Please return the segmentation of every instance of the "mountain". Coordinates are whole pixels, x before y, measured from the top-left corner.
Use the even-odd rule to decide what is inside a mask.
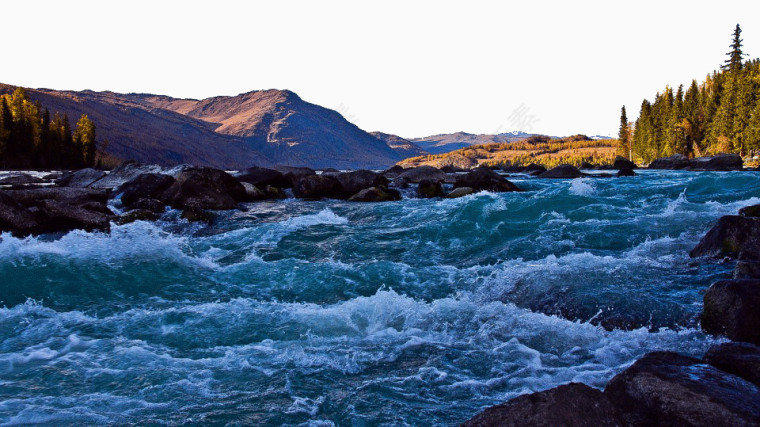
[[[370,132],[371,135],[382,141],[397,152],[403,154],[405,158],[430,154],[414,143],[406,139],[396,135],[379,132]]]
[[[229,169],[280,164],[318,168],[385,168],[408,156],[408,149],[396,150],[346,120],[338,112],[304,101],[293,92],[285,90],[267,90],[253,91],[234,96],[222,96],[199,100],[174,98],[162,95],[83,91],[61,91],[46,89],[27,89],[28,96],[54,112],[67,113],[73,125],[81,114],[86,114],[96,123],[98,140],[109,140],[106,152],[123,160],[132,159],[142,162],[169,165],[188,163]],[[0,93],[11,93],[16,87],[0,84]]]
[[[476,145],[511,142],[538,135],[516,131],[507,133],[493,134],[472,134],[464,132],[459,132],[448,134],[435,135],[421,138],[414,138],[409,140],[421,148],[432,154],[441,154],[468,147],[472,145]]]

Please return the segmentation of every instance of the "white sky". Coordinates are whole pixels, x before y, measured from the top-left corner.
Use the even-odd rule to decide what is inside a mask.
[[[145,92],[195,98],[236,94],[256,89],[291,89],[307,101],[337,110],[366,131],[378,130],[410,137],[452,132],[493,133],[520,129],[555,135],[617,133],[620,107],[625,103],[631,119],[636,117],[643,97],[651,98],[662,88],[701,79],[724,61],[736,22],[743,26],[744,50],[754,58],[760,56],[760,1],[541,1],[500,2],[470,1],[275,1],[58,1],[3,0],[0,10],[0,26],[4,37],[0,82],[37,88],[111,90],[119,92]]]

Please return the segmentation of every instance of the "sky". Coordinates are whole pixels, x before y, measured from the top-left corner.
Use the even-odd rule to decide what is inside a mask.
[[[642,99],[651,98],[665,87],[701,81],[724,61],[736,23],[742,25],[745,53],[760,58],[760,1],[505,1],[223,1],[49,1],[4,0],[0,9],[0,21],[6,38],[0,70],[0,82],[34,88],[152,93],[195,99],[266,89],[290,89],[307,101],[333,109],[364,130],[389,132],[408,138],[460,131],[487,134],[519,130],[561,136],[582,133],[589,135],[617,135],[621,105],[626,105],[630,119],[636,119]]]

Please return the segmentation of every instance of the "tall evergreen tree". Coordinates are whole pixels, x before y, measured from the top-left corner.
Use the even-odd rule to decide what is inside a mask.
[[[95,160],[96,143],[95,140],[95,124],[89,119],[87,115],[83,114],[78,122],[73,138],[74,138],[75,146],[79,156],[79,160],[82,165],[90,167],[94,166]]]
[[[631,132],[628,120],[625,106],[622,106],[621,111],[620,123],[619,136],[619,150],[622,155],[631,158]]]
[[[743,58],[742,45],[743,40],[740,37],[742,31],[738,22],[734,31],[731,46],[731,51],[725,54],[730,57],[728,58],[721,67],[724,70],[735,72],[741,70]]]

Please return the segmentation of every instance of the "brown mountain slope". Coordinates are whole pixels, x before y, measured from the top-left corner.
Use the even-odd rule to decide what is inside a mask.
[[[215,97],[202,100],[180,99],[158,95],[83,91],[79,92],[42,89],[28,89],[29,96],[53,112],[67,112],[73,125],[81,114],[86,114],[96,123],[98,139],[110,141],[106,152],[122,159],[134,159],[142,162],[169,165],[188,163],[233,169],[259,165],[285,164],[318,168],[330,167],[351,169],[360,168],[385,168],[408,156],[404,150],[397,151],[346,120],[337,112],[303,101],[294,92],[275,90],[254,91],[231,97]],[[0,84],[0,93],[11,93],[15,87]]]
[[[410,141],[399,136],[376,131],[369,134],[386,143],[390,147],[407,158],[429,154],[429,153]]]
[[[520,132],[516,132],[496,134],[474,134],[463,132],[457,132],[449,134],[443,134],[411,139],[410,141],[432,154],[441,154],[468,147],[474,145],[478,145],[494,143],[503,143],[515,141],[537,135]]]

